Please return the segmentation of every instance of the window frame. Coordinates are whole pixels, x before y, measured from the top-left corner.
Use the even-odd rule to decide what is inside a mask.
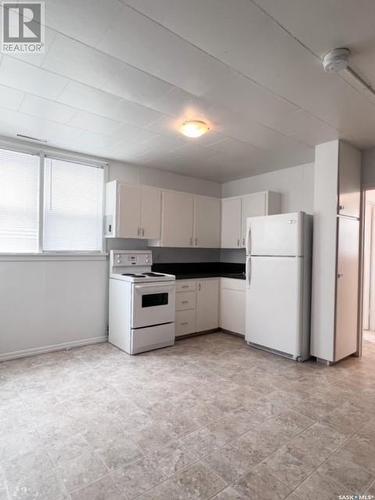
[[[11,147],[4,145],[0,143],[1,149],[23,154],[28,154],[39,157],[39,169],[38,230],[38,251],[33,253],[21,252],[0,252],[0,260],[11,261],[36,260],[100,260],[105,259],[107,255],[106,248],[106,241],[104,229],[104,223],[106,184],[108,177],[108,163],[96,159],[86,158],[82,158],[76,155],[68,153],[50,151],[41,149],[34,149],[20,146],[19,148]],[[52,250],[45,251],[43,247],[44,223],[44,168],[46,158],[60,160],[81,165],[85,165],[94,168],[99,168],[103,170],[102,203],[102,228],[101,249],[97,250],[89,251],[74,250],[70,251],[50,251]]]

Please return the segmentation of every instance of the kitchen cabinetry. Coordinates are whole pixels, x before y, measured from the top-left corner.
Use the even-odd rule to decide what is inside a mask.
[[[208,278],[200,280],[178,280],[176,283],[176,337],[198,332],[205,331],[218,328],[219,324],[219,278]]]
[[[219,324],[219,279],[205,279],[197,282],[197,290],[196,327],[197,331],[204,331],[218,328]]]
[[[358,299],[359,281],[360,197],[361,187],[361,155],[359,151],[343,141],[336,140],[316,146],[314,203],[315,215],[313,246],[312,324],[311,343],[311,354],[327,362],[336,362],[358,351],[359,303]]]
[[[161,230],[161,191],[151,187],[138,185],[124,184],[117,181],[113,181],[106,184],[105,233],[106,237],[147,239],[160,238]]]
[[[241,198],[222,199],[222,210],[221,233],[221,248],[239,248],[241,243],[241,209],[242,205]]]
[[[221,208],[219,199],[209,197],[192,195],[187,193],[171,191],[163,191],[162,196],[162,222],[161,239],[158,241],[152,241],[150,244],[154,246],[173,247],[219,248],[220,244],[220,212]]]
[[[194,240],[194,198],[191,194],[169,191],[162,192],[162,226],[160,246],[173,247],[189,247],[193,246]]]
[[[235,333],[245,336],[245,317],[246,297],[245,280],[232,279],[228,278],[220,278],[220,328]]]
[[[201,196],[195,196],[194,217],[195,222],[194,227],[194,246],[202,248],[220,248],[221,209],[220,199]]]
[[[246,221],[247,217],[278,214],[281,210],[281,198],[280,193],[266,191],[251,194],[240,197],[230,198],[226,198],[222,200],[222,215],[221,238],[221,248],[244,248],[246,241]]]

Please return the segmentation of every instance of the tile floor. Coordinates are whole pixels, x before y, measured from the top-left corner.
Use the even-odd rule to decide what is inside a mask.
[[[299,364],[248,348],[242,339],[219,333],[178,341],[174,347],[131,358],[108,344],[104,344],[44,355],[0,364],[0,499],[97,500],[138,499],[142,500],[205,499],[248,499],[331,500],[343,495],[365,493],[375,496],[375,343],[366,343],[362,360],[353,358],[329,368],[312,363]]]

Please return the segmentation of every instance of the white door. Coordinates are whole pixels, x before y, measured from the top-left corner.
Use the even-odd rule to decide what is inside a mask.
[[[246,236],[246,223],[248,217],[254,217],[267,215],[266,204],[266,198],[267,194],[265,192],[261,192],[242,197],[242,218],[241,241],[241,246],[245,248],[246,242],[245,240]]]
[[[300,256],[303,251],[303,212],[297,212],[299,213],[281,214],[263,217],[259,217],[248,220],[247,241],[246,246],[247,250],[246,254],[270,256]]]
[[[335,361],[339,360],[357,351],[358,322],[358,279],[359,275],[358,264],[359,238],[359,221],[354,219],[340,217],[338,221],[338,251],[337,270],[338,274],[337,279],[336,302],[336,326],[335,349]]]
[[[234,199],[223,199],[221,205],[222,209],[221,220],[221,248],[240,248],[241,244],[241,198],[236,198]]]
[[[194,203],[193,196],[188,194],[165,191],[162,196],[162,245],[172,247],[189,247],[193,246]]]
[[[204,248],[220,248],[220,216],[221,206],[220,199],[198,196],[195,199],[195,229],[194,246]]]
[[[244,290],[239,290],[226,288],[222,287],[220,294],[220,327],[226,330],[243,335],[245,335],[245,305],[246,295]]]
[[[119,184],[119,208],[118,219],[119,226],[118,237],[123,238],[136,238],[140,237],[141,217],[141,188],[137,185],[133,185]]]
[[[300,277],[302,272],[303,258],[293,257],[249,257],[246,298],[246,341],[296,357],[302,353],[300,311],[300,302],[302,294]]]
[[[219,279],[209,279],[203,280],[197,282],[197,295],[196,318],[196,328],[198,332],[218,328],[219,324]]]
[[[339,194],[338,211],[340,215],[350,216],[360,218],[360,204],[361,182],[361,152],[350,145],[340,141],[339,162]]]
[[[152,187],[142,186],[141,222],[142,234],[143,238],[159,240],[161,233],[161,191]]]

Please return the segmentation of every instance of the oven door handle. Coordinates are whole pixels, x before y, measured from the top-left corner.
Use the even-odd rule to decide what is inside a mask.
[[[165,283],[152,283],[148,284],[139,284],[134,286],[135,291],[138,292],[144,291],[147,292],[151,290],[155,290],[157,294],[158,291],[162,292],[166,292],[164,291],[169,290],[173,291],[175,288],[175,284]]]

